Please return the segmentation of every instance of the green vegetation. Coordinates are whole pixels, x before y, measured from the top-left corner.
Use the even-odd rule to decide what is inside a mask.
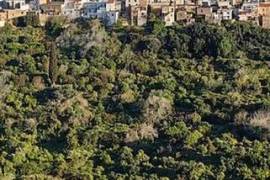
[[[80,21],[64,27],[59,21],[52,21],[43,28],[36,26],[29,26],[18,28],[7,26],[0,30],[0,169],[0,178],[37,179],[191,179],[270,179],[270,115],[269,111],[270,99],[270,71],[268,65],[270,46],[270,31],[249,24],[239,23],[226,23],[221,26],[215,26],[199,23],[187,26],[164,27],[163,23],[152,21],[144,28],[121,28],[120,26],[107,30],[97,21],[86,22]]]

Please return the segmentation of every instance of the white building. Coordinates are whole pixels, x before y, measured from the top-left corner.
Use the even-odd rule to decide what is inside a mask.
[[[126,8],[130,6],[138,6],[139,4],[139,0],[125,0],[125,6]]]
[[[221,8],[231,8],[231,2],[230,1],[222,0],[218,0],[217,3],[218,7]]]
[[[115,0],[107,0],[109,1],[90,2],[86,2],[84,3],[82,8],[82,12],[81,16],[87,18],[97,18],[101,20],[107,24],[105,25],[109,25],[110,26],[117,22],[117,21],[119,17],[119,13],[121,9],[121,4]]]
[[[121,2],[116,0],[110,0],[106,1],[106,11],[121,11]]]
[[[232,18],[233,10],[228,8],[223,8],[225,9],[218,9],[217,13],[219,16],[221,20],[231,20]]]
[[[249,12],[257,12],[260,0],[251,0],[253,1],[248,1],[243,3],[241,9],[242,11]]]
[[[175,10],[173,6],[164,6],[166,7],[162,7],[162,16],[164,23],[165,21],[165,26],[172,26],[175,21]]]
[[[142,26],[146,24],[147,22],[147,7],[134,6],[130,6],[129,9],[130,15],[129,13],[130,24],[133,25]]]

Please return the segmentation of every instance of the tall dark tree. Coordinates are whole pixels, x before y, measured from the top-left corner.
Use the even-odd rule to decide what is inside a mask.
[[[58,58],[56,46],[54,43],[50,42],[49,44],[48,42],[49,54],[49,77],[51,81],[52,85],[54,85],[57,79],[58,75]]]

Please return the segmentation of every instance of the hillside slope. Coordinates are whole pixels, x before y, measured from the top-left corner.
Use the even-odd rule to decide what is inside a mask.
[[[270,115],[270,71],[268,65],[270,45],[270,31],[252,25],[240,23],[227,23],[220,26],[213,26],[199,23],[185,27],[181,26],[165,27],[159,22],[152,22],[145,28],[126,28],[116,27],[112,30],[107,30],[97,21],[90,22],[76,22],[64,29],[56,22],[52,22],[44,28],[32,27],[17,28],[9,26],[0,29],[0,153],[0,174],[2,178],[73,179],[270,179],[270,145],[269,141]]]

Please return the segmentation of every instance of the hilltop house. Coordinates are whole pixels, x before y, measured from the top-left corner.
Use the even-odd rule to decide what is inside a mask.
[[[46,4],[44,4],[40,5],[40,9],[42,14],[53,16],[58,16],[62,14],[62,12],[64,4],[63,2],[55,1],[51,1]]]
[[[261,2],[258,7],[258,8],[259,24],[264,28],[270,28],[270,2]]]
[[[258,14],[261,16],[270,16],[270,2],[260,2],[258,6]]]
[[[135,6],[130,6],[129,9],[129,13],[130,11],[129,16],[130,24],[133,25],[141,26],[146,24],[147,20],[147,7]]]
[[[161,11],[161,15],[162,19],[165,23],[165,26],[169,26],[173,25],[173,24],[175,21],[175,11],[174,6],[163,6]]]
[[[117,22],[117,21],[119,17],[119,13],[121,9],[121,5],[115,0],[110,0],[108,1],[90,2],[85,2],[83,5],[82,12],[81,16],[87,18],[97,18],[104,22],[109,26]]]
[[[233,10],[229,8],[225,8],[223,9],[219,9],[217,10],[218,18],[221,20],[231,20],[232,18],[232,14]]]
[[[82,2],[83,1],[77,0],[65,0],[63,6],[62,15],[69,17],[70,19],[74,19],[79,18],[81,14]]]
[[[25,0],[4,0],[3,2],[2,0],[2,5],[3,9],[15,9],[24,10],[28,10],[29,8],[29,4],[27,4]]]
[[[187,24],[193,23],[196,20],[193,18],[193,14],[188,12],[186,8],[184,7],[180,8],[177,8],[176,11],[176,15],[175,19],[176,18],[175,20],[178,22],[184,23]]]
[[[140,0],[125,0],[125,7],[127,8],[131,6],[138,6],[140,4],[139,1]]]
[[[257,14],[259,3],[260,0],[251,0],[253,1],[248,1],[243,3],[240,9],[243,11],[248,12],[256,12]]]
[[[212,15],[213,9],[213,8],[209,6],[204,6],[206,7],[197,7],[196,10],[196,14],[197,18],[201,18],[205,20],[209,19]]]
[[[235,9],[234,13],[236,17],[237,20],[242,21],[246,21],[250,22],[254,24],[259,24],[258,9],[259,4],[259,0],[253,0],[251,1],[243,2],[242,6],[239,8]]]
[[[218,8],[225,9],[231,8],[231,6],[230,1],[222,0],[218,0],[217,3]]]

